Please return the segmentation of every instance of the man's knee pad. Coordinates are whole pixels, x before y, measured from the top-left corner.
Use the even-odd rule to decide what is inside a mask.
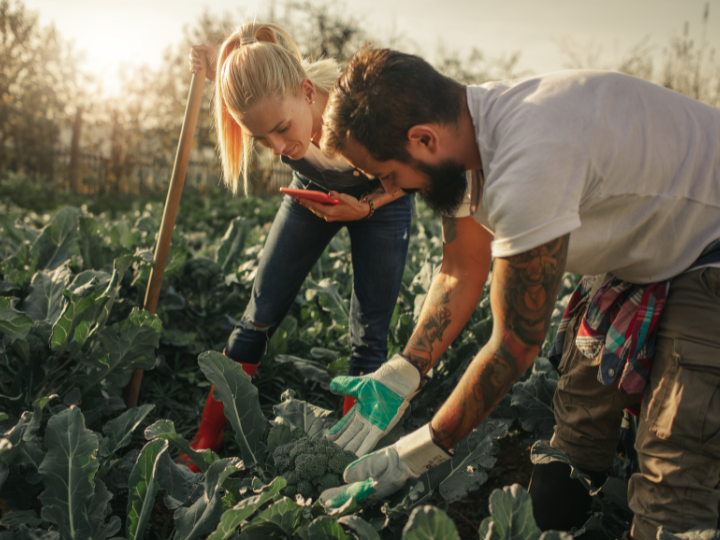
[[[535,465],[528,490],[533,504],[533,513],[538,527],[542,530],[556,530],[567,531],[574,527],[579,528],[588,520],[592,502],[591,496],[579,480],[570,477],[571,470],[567,464],[560,462]],[[604,473],[588,473],[594,482],[604,483]]]

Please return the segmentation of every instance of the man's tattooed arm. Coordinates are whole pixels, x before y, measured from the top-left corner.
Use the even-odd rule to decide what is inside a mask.
[[[437,442],[448,449],[457,443],[486,418],[507,392],[520,375],[532,364],[544,340],[564,271],[567,254],[569,234],[549,243],[516,256],[496,260],[494,265],[491,299],[494,322],[493,336],[477,355],[453,392],[432,420],[431,425]]]
[[[480,298],[489,270],[491,257],[490,252],[491,234],[470,217],[458,219],[443,218],[443,264],[428,293],[421,312],[418,323],[404,350],[404,354],[419,370],[423,375],[427,373],[459,333],[473,312]]]
[[[428,295],[426,302],[431,309],[423,310],[424,315],[407,344],[405,352],[411,363],[415,365],[424,376],[434,364],[432,353],[435,346],[443,341],[444,334],[451,322],[452,313],[447,307],[450,302],[450,298],[447,288],[441,286],[431,289],[432,296]],[[434,357],[437,359],[439,355]]]

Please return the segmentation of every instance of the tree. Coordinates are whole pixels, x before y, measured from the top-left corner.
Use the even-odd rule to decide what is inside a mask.
[[[26,10],[20,1],[0,0],[0,65],[4,66],[0,73],[0,171],[7,169],[50,175],[53,171],[53,156],[61,122],[67,120],[66,108],[78,91],[75,55],[69,45],[64,43],[53,27],[39,28],[37,14]]]

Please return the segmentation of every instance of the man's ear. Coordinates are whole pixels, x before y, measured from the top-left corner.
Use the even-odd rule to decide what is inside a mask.
[[[408,131],[408,150],[413,157],[424,161],[424,158],[432,158],[438,154],[440,147],[440,132],[437,125],[433,124],[422,124],[411,127]]]

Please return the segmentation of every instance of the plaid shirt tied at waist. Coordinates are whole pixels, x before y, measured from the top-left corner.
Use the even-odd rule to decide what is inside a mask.
[[[623,281],[613,275],[594,295],[583,319],[576,340],[576,347],[587,357],[593,359],[602,354],[597,379],[604,385],[611,386],[620,374],[619,390],[627,394],[640,393],[647,384],[652,366],[658,325],[673,278],[660,282],[640,285]],[[568,326],[579,307],[589,295],[598,276],[584,276],[571,296],[554,340],[549,356],[551,362],[558,367]],[[687,271],[720,261],[720,239],[708,246]]]

